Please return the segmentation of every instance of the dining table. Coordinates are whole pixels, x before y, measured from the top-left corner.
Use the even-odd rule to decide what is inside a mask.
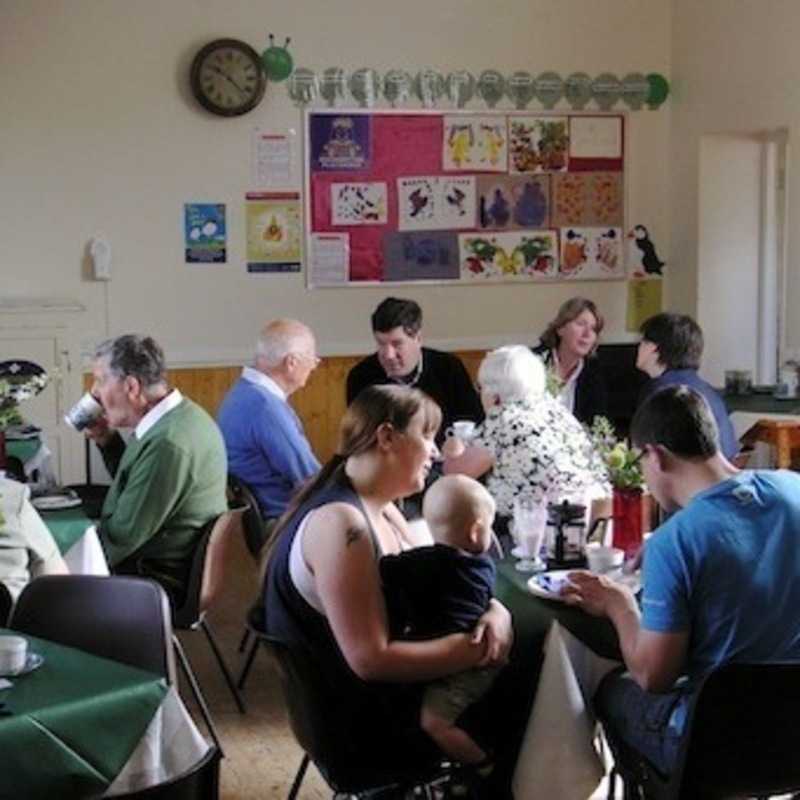
[[[39,514],[53,537],[72,574],[109,575],[109,570],[94,522],[86,514],[81,506],[59,510],[40,511]]]
[[[139,790],[185,771],[204,756],[209,747],[196,728],[175,691],[162,676],[60,644],[0,628],[0,634],[24,635],[28,642],[28,652],[41,658],[41,664],[26,674],[0,680],[0,800],[95,797]]]
[[[592,616],[559,600],[546,598],[533,594],[528,585],[533,573],[518,571],[516,558],[506,557],[497,562],[495,596],[511,611],[515,635],[514,656],[527,672],[524,678],[534,688],[530,708],[525,710],[527,721],[513,776],[513,787],[516,800],[586,800],[597,787],[606,770],[596,743],[597,728],[591,705],[592,695],[604,676],[621,665],[622,657],[616,632],[609,619]]]

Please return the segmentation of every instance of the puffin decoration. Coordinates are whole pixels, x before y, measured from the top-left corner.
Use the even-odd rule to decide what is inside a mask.
[[[632,263],[636,265],[634,271],[635,277],[661,276],[665,262],[659,259],[654,244],[651,240],[647,228],[642,224],[634,226],[627,236],[632,242]]]

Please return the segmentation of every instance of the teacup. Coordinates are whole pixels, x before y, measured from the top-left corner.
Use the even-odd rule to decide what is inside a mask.
[[[27,641],[24,637],[7,635],[9,636],[0,636],[0,675],[14,675],[22,671],[25,666],[27,655]]]
[[[462,420],[453,422],[446,432],[450,436],[455,436],[467,444],[475,435],[476,429],[476,423],[470,420]]]
[[[75,430],[80,432],[95,423],[103,413],[103,407],[94,397],[91,393],[86,392],[79,400],[64,416],[64,420]]]
[[[588,567],[591,572],[598,574],[602,574],[614,569],[622,566],[625,554],[623,549],[601,545],[597,543],[590,543],[586,545],[586,555]]]

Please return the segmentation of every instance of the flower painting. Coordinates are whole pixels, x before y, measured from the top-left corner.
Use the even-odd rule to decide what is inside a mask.
[[[459,238],[461,273],[462,279],[477,280],[538,280],[555,277],[558,273],[558,236],[554,230],[529,230],[503,233],[461,234]]]
[[[561,172],[567,170],[569,145],[568,122],[567,117],[554,117],[521,116],[510,118],[510,140],[509,147],[510,173]]]

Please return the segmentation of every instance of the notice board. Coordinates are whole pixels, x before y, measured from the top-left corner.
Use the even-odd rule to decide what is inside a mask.
[[[625,115],[617,114],[363,110],[307,110],[305,117],[305,220],[307,280],[309,286],[373,285],[382,282],[434,281],[452,284],[625,279]]]

